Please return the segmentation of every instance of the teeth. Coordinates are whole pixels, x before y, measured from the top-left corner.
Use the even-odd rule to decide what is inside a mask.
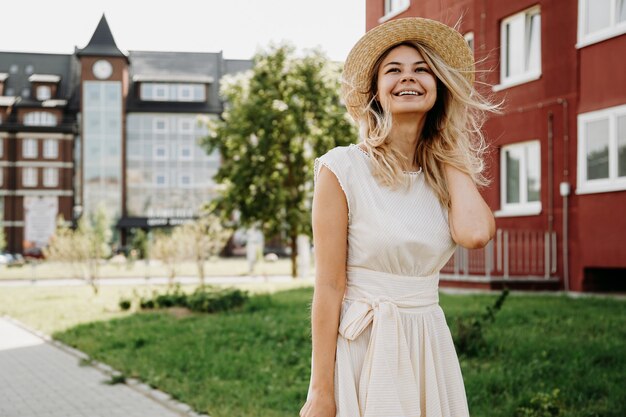
[[[398,96],[410,95],[414,95],[416,96],[421,95],[418,92],[414,91],[402,91],[398,93]]]

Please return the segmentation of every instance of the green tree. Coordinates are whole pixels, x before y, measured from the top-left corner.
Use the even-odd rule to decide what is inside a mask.
[[[221,95],[227,104],[221,120],[210,123],[209,135],[202,142],[209,153],[218,148],[222,156],[222,163],[215,178],[221,185],[221,195],[213,201],[212,206],[225,219],[231,219],[237,212],[240,225],[246,227],[258,223],[266,236],[286,236],[291,247],[292,275],[297,277],[296,244],[298,234],[311,235],[310,211],[312,194],[313,162],[315,157],[338,145],[347,145],[358,136],[340,100],[340,65],[331,62],[318,50],[297,58],[294,49],[289,45],[272,46],[268,51],[256,54],[252,71],[222,79]]]

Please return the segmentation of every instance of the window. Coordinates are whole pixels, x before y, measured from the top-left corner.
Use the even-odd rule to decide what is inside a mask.
[[[9,72],[12,74],[16,74],[19,70],[19,69],[18,65],[14,64],[11,64]]]
[[[146,101],[163,101],[186,102],[202,102],[206,100],[205,91],[205,85],[200,83],[164,83],[142,82],[140,86],[140,99]]]
[[[45,168],[43,172],[43,185],[46,187],[54,187],[58,186],[58,169],[56,168]]]
[[[378,21],[381,22],[386,21],[399,14],[407,10],[410,4],[410,0],[384,0],[384,16]]]
[[[23,168],[22,173],[22,185],[25,187],[36,187],[38,183],[37,174],[37,169],[35,168]]]
[[[465,39],[468,45],[472,51],[473,52],[475,51],[474,46],[474,32],[467,32],[464,36]]]
[[[29,112],[24,117],[24,125],[37,126],[57,126],[57,120],[55,115],[51,113],[47,112]]]
[[[188,188],[191,186],[191,175],[187,173],[184,173],[180,175],[179,180],[179,186],[183,187]]]
[[[51,98],[51,88],[48,86],[38,86],[36,90],[36,94],[37,100],[41,101],[48,100]]]
[[[578,169],[577,194],[626,190],[626,105],[620,106],[582,114],[578,116]]]
[[[166,160],[168,156],[167,153],[167,147],[164,145],[156,145],[154,148],[154,158],[157,160]]]
[[[180,150],[180,159],[183,160],[192,160],[192,149],[190,145],[181,145]]]
[[[541,211],[540,192],[540,165],[541,157],[539,140],[524,142],[503,146],[501,152],[501,208],[500,215],[528,215],[537,214]]]
[[[511,86],[538,79],[541,73],[541,33],[540,10],[537,6],[509,17],[503,20],[501,26],[501,86]]]
[[[193,86],[188,84],[182,84],[178,86],[178,101],[193,101]]]
[[[28,75],[30,75],[34,73],[34,66],[29,64],[25,68],[25,73]]]
[[[155,118],[154,121],[153,130],[158,133],[166,133],[168,129],[168,120],[164,118]]]
[[[37,140],[35,139],[30,138],[28,139],[24,139],[22,142],[22,157],[25,158],[37,158],[38,154],[38,147]]]
[[[577,47],[581,47],[591,44],[626,33],[626,0],[579,0],[578,42]]]
[[[180,118],[182,119],[179,119],[179,129],[180,133],[186,134],[187,133],[193,133],[194,123],[193,119],[184,118]]]
[[[169,89],[167,84],[154,84],[153,87],[153,100],[166,100],[169,98],[168,95],[168,91]]]
[[[31,94],[30,88],[23,88],[21,96],[23,97],[21,98],[30,98],[30,92]]]
[[[155,185],[158,187],[166,187],[167,185],[167,176],[164,174],[156,174],[155,177]]]
[[[56,159],[58,156],[58,141],[54,139],[46,139],[43,143],[43,154],[44,158],[51,159]]]

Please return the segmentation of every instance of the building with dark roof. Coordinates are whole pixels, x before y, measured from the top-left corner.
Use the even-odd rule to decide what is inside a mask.
[[[54,230],[58,215],[70,221],[104,207],[120,229],[122,242],[129,228],[146,228],[177,224],[196,215],[198,209],[215,194],[215,184],[212,179],[219,165],[219,154],[207,155],[198,142],[206,133],[206,118],[218,118],[224,108],[219,96],[219,81],[223,75],[247,70],[253,66],[250,60],[225,60],[221,53],[207,53],[130,51],[127,55],[118,48],[104,15],[87,45],[71,54],[49,54],[0,52],[0,220],[4,228],[9,251],[21,252],[28,248],[45,246]]]

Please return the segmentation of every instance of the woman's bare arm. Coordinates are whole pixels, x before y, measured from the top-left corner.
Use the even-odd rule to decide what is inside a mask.
[[[311,384],[311,396],[301,411],[300,416],[335,416],[334,382],[335,356],[341,304],[343,299],[346,283],[347,234],[348,222],[348,208],[345,196],[336,177],[323,165],[319,172],[314,194],[312,216],[316,269],[315,287],[312,306],[312,326],[313,362]]]
[[[495,220],[491,210],[482,197],[470,176],[451,166],[446,164],[445,169],[451,200],[451,207],[449,211],[449,224],[453,240],[458,244],[469,249],[482,248],[491,240],[495,233]]]

